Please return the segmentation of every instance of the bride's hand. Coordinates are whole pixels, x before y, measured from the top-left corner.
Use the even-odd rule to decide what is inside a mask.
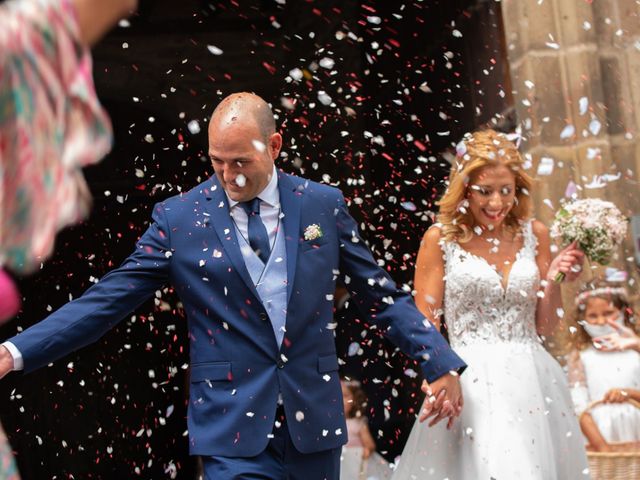
[[[438,423],[443,419],[448,417],[447,428],[451,428],[455,419],[460,415],[463,407],[463,399],[458,374],[455,372],[451,372],[439,378],[430,384],[424,381],[422,385],[422,389],[426,396],[419,419],[421,423],[429,418],[434,417],[429,424],[430,427]]]
[[[558,253],[553,260],[552,260],[547,273],[547,280],[553,282],[559,273],[563,273],[565,276],[565,281],[574,281],[581,273],[584,260],[584,254],[577,245],[575,241],[569,245]]]

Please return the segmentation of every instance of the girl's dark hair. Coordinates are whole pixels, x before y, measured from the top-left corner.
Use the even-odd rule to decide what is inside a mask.
[[[352,395],[353,399],[353,407],[349,413],[347,418],[351,418],[365,416],[367,404],[367,400],[366,395],[363,390],[359,381],[351,379],[347,379],[343,378],[342,380],[345,385]]]

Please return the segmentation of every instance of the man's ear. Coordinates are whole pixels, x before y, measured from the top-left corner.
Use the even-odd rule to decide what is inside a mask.
[[[272,160],[276,160],[282,147],[283,140],[281,135],[276,132],[269,137],[268,146],[270,155]]]

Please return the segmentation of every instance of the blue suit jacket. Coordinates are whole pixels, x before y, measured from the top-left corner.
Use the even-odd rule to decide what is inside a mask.
[[[98,339],[167,282],[173,284],[183,304],[188,320],[191,366],[188,424],[191,454],[251,457],[265,449],[273,426],[278,394],[282,394],[292,441],[301,452],[307,453],[338,447],[347,441],[333,330],[333,300],[336,280],[341,276],[363,314],[407,354],[420,362],[426,379],[433,380],[452,369],[464,368],[464,364],[417,310],[410,295],[399,291],[389,276],[378,266],[361,238],[339,190],[279,172],[279,188],[286,242],[288,281],[288,304],[285,339],[279,349],[265,310],[248,273],[239,248],[225,193],[214,176],[188,192],[155,205],[152,224],[139,240],[135,250],[118,269],[112,271],[78,298],[11,340],[22,353],[26,372],[32,371]],[[306,226],[319,224],[323,235],[307,242],[303,236]]]

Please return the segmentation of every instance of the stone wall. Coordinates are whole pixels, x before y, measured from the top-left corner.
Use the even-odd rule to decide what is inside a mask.
[[[538,182],[534,195],[535,216],[549,225],[562,199],[574,192],[580,197],[596,197],[613,201],[628,215],[640,215],[640,190],[638,184],[640,157],[637,127],[640,116],[640,6],[632,0],[613,0],[605,2],[554,0],[502,0],[505,34],[513,88],[513,96],[518,120],[526,139],[522,148],[532,163],[531,170]],[[638,267],[633,258],[634,253],[632,240],[630,236],[613,265],[630,273],[630,289],[637,293]],[[569,333],[565,327],[548,344],[553,353],[561,353],[566,349]],[[563,287],[563,296],[568,315],[577,288],[581,282]],[[603,275],[603,268],[594,266],[581,277],[582,281]]]

